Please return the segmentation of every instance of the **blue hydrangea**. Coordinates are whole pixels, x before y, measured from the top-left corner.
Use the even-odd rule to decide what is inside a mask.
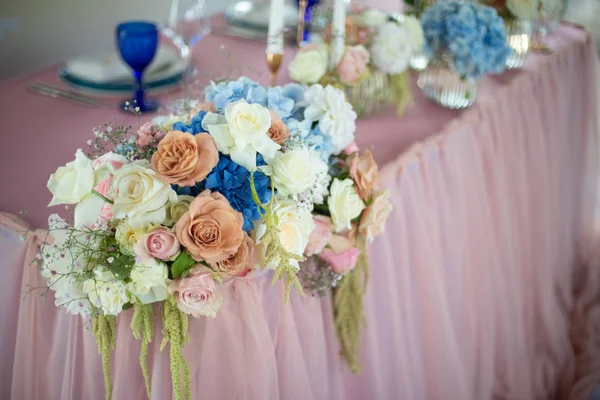
[[[209,174],[206,179],[202,184],[203,188],[218,192],[227,198],[233,209],[241,212],[244,218],[244,222],[243,229],[249,233],[253,228],[253,222],[260,218],[258,207],[252,198],[252,194],[250,186],[250,172],[245,168],[234,162],[226,155],[221,154],[217,165]],[[260,171],[254,172],[254,180],[257,193],[260,200],[263,204],[269,201],[271,197],[270,179]],[[257,165],[266,165],[260,154],[257,158]]]
[[[199,133],[208,132],[202,128],[202,122],[207,113],[206,111],[200,111],[197,115],[193,117],[189,124],[186,125],[182,122],[178,122],[173,125],[173,130],[191,133],[193,136]]]
[[[287,119],[299,117],[303,111],[301,105],[304,99],[304,88],[297,84],[289,84],[283,87],[276,87],[266,88],[251,80],[245,77],[233,81],[221,82],[217,84],[213,83],[205,90],[205,100],[209,102],[213,102],[218,112],[223,113],[227,104],[243,99],[252,104],[259,104],[270,109],[276,113],[287,123]]]
[[[444,1],[436,4],[426,9],[421,18],[426,44],[426,50],[430,56],[446,52],[452,56],[453,62],[452,68],[463,77],[477,79],[487,73],[501,73],[505,67],[505,61],[511,51],[507,43],[504,22],[493,8],[468,2]]]

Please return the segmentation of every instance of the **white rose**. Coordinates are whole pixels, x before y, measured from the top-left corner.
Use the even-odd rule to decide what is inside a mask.
[[[328,200],[328,204],[334,226],[335,231],[339,232],[345,229],[351,229],[351,222],[360,215],[365,206],[364,202],[360,198],[352,180],[350,179],[340,180],[335,178],[330,188],[330,194]]]
[[[116,279],[113,273],[108,270],[101,270],[96,267],[95,272],[96,276],[83,282],[83,290],[87,295],[93,306],[101,308],[106,315],[118,315],[122,310],[123,305],[129,301],[126,291],[126,285],[121,281]]]
[[[124,156],[111,152],[109,152],[92,161],[92,166],[94,170],[95,185],[99,184],[100,182],[114,174],[119,168],[128,163],[128,160]]]
[[[392,22],[388,22],[381,27],[374,39],[371,48],[371,59],[375,66],[383,72],[387,74],[397,74],[403,72],[408,68],[410,61],[416,49],[410,38],[409,31],[404,27]]]
[[[202,125],[213,137],[219,151],[230,156],[233,161],[243,166],[250,171],[256,171],[256,157],[258,152],[267,159],[272,158],[280,146],[268,137],[267,132],[271,125],[271,117],[268,109],[258,104],[250,104],[242,99],[236,102],[227,104],[224,116],[218,114],[208,113],[202,121]]]
[[[68,163],[64,166],[57,169],[50,177],[47,183],[47,187],[54,196],[48,206],[52,206],[62,204],[74,204],[79,202],[83,197],[91,192],[94,185],[94,172],[92,167],[92,163],[83,153],[81,149],[78,149],[75,155],[75,160]]]
[[[506,6],[513,16],[519,19],[524,20],[533,20],[537,18],[539,14],[538,12],[540,1],[538,0],[507,0]],[[553,0],[545,0],[541,1],[542,9],[547,10],[544,6],[553,3],[557,3]]]
[[[356,128],[355,121],[357,116],[350,103],[346,102],[344,92],[331,86],[328,86],[324,88],[320,85],[312,85],[305,93],[305,100],[308,105],[304,112],[305,119],[309,121],[318,121],[321,132],[326,136],[330,137],[332,146],[333,153],[339,153],[353,141]]]
[[[301,51],[297,52],[294,58],[288,66],[289,73],[291,78],[296,81],[307,84],[311,84],[319,82],[323,77],[327,71],[328,61],[327,51],[320,48],[313,50]]]
[[[268,175],[271,176],[275,189],[282,195],[287,196],[294,194],[298,194],[314,186],[317,178],[317,174],[322,171],[325,164],[321,159],[318,153],[303,147],[299,147],[285,152],[280,151],[276,153],[274,158],[269,162],[268,166],[260,168]]]
[[[172,130],[174,124],[178,122],[186,122],[187,116],[183,115],[179,116],[175,115],[168,116],[161,116],[155,117],[152,121],[152,125],[157,125],[161,127],[167,131]]]
[[[112,207],[114,218],[121,219],[128,217],[128,223],[135,228],[140,228],[152,224],[161,224],[166,218],[165,204],[170,201],[176,201],[176,194],[169,184],[161,181],[157,173],[151,169],[146,161],[137,161],[122,167],[116,171],[111,182],[108,197],[113,199],[114,203]]]
[[[277,227],[280,233],[279,237],[281,245],[285,250],[298,255],[302,255],[308,243],[308,239],[314,227],[314,223],[310,211],[298,208],[295,202],[289,199],[279,199],[274,206],[274,212],[277,217]],[[266,227],[263,219],[259,220],[259,224],[255,232],[256,243],[260,246],[260,240],[266,231]],[[266,267],[274,270],[277,266],[278,262],[276,261]],[[264,255],[265,248],[261,248],[259,254]],[[291,261],[297,266],[297,260]]]
[[[402,25],[408,33],[413,49],[413,53],[417,53],[424,45],[424,35],[421,24],[419,20],[413,16],[405,15],[403,18]]]
[[[143,262],[135,265],[130,274],[131,281],[127,286],[129,292],[136,296],[143,304],[147,304],[165,300],[168,295],[167,287],[168,271],[165,264],[152,258],[141,261]]]
[[[194,197],[187,195],[178,195],[175,202],[171,202],[166,205],[166,218],[163,224],[169,225],[173,225],[187,212],[192,201]]]
[[[81,233],[72,233],[66,230],[68,225],[56,214],[52,214],[49,219],[49,225],[52,237],[54,240],[53,244],[46,244],[41,247],[41,252],[43,259],[41,274],[49,288],[55,292],[54,297],[56,306],[65,308],[68,313],[85,316],[89,316],[91,312],[91,305],[83,290],[83,285],[80,279],[80,274],[87,269],[87,259],[83,248],[96,248],[97,244],[93,236]],[[67,250],[67,241],[72,242]]]
[[[134,247],[145,234],[147,233],[148,229],[139,228],[135,228],[130,225],[127,221],[121,221],[117,226],[115,230],[115,238],[120,245],[120,249],[123,253],[128,255],[135,256],[136,254]]]

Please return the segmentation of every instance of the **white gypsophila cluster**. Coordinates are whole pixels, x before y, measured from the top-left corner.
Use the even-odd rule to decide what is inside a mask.
[[[122,311],[123,307],[129,300],[125,284],[123,281],[117,279],[111,270],[98,268],[94,269],[95,276],[83,282],[83,291],[88,297],[90,302],[96,307],[101,309],[105,315],[117,315]]]
[[[307,106],[304,112],[305,119],[311,122],[318,122],[320,131],[331,140],[332,149],[332,153],[339,153],[353,141],[356,129],[355,123],[357,116],[351,105],[346,100],[344,92],[331,86],[324,87],[318,84],[309,87],[305,93],[305,98]]]
[[[388,22],[381,26],[378,32],[375,36],[371,48],[371,59],[374,65],[383,72],[389,74],[398,74],[405,71],[408,67],[415,50],[415,46],[412,42],[408,29],[394,22]]]
[[[41,253],[43,260],[41,274],[49,288],[54,291],[55,305],[64,308],[69,313],[86,317],[91,314],[91,305],[83,289],[83,285],[81,281],[81,274],[87,267],[87,261],[82,246],[93,246],[94,238],[83,233],[70,231],[66,222],[56,214],[52,214],[49,219],[50,233],[53,239],[53,243],[44,244],[41,248]]]

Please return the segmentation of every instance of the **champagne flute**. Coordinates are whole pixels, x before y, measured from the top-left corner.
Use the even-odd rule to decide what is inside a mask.
[[[205,0],[173,0],[164,33],[179,49],[181,57],[188,65],[187,78],[193,76],[195,72],[192,63],[191,57],[193,48],[202,38],[210,33],[210,18],[208,14]]]
[[[158,30],[156,24],[150,22],[138,21],[128,21],[118,25],[116,29],[116,36],[117,46],[121,56],[126,63],[133,69],[134,83],[134,91],[132,100],[122,104],[122,109],[128,109],[128,103],[132,103],[133,107],[138,108],[140,112],[153,111],[157,109],[160,104],[155,100],[145,100],[142,82],[143,72],[155,56],[158,44]]]

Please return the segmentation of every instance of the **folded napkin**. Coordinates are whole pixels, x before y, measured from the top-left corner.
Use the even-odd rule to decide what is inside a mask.
[[[84,55],[75,57],[67,61],[66,66],[66,71],[70,74],[81,79],[97,83],[103,83],[123,81],[128,81],[132,79],[132,70],[120,57],[116,51],[104,54]],[[145,71],[146,78],[151,78],[151,75],[161,71],[165,69],[178,60],[178,55],[173,49],[165,47],[160,47],[157,52],[152,62]]]

